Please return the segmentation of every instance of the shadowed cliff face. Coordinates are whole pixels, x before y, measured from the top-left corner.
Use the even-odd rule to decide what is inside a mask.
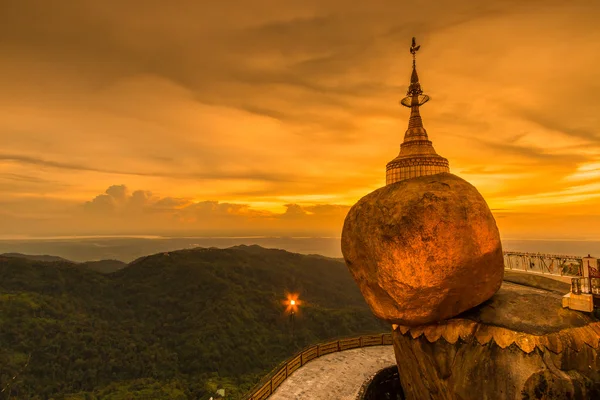
[[[504,265],[499,234],[495,221],[484,199],[472,185],[455,175],[443,173],[404,181],[381,188],[362,198],[350,211],[345,222],[342,235],[342,251],[349,269],[375,315],[389,322],[407,325],[417,325],[450,318],[489,299],[501,287]]]

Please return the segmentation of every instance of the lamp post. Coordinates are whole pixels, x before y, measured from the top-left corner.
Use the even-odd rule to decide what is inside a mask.
[[[292,332],[292,339],[294,339],[294,325],[295,307],[296,303],[295,300],[291,300],[290,303],[291,307],[292,305],[292,310],[290,316],[291,320]]]
[[[287,309],[286,311],[290,313],[290,318],[292,333],[292,340],[294,339],[295,323],[295,316],[297,309],[297,308],[300,304],[300,302],[297,297],[299,296],[296,294],[291,294],[289,295],[288,296],[287,305]]]

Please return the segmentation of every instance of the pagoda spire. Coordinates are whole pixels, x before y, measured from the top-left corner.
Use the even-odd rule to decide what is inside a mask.
[[[406,97],[401,101],[401,105],[411,108],[411,114],[409,120],[408,129],[405,134],[405,142],[408,140],[428,140],[427,133],[423,126],[422,119],[420,115],[419,107],[429,101],[431,97],[424,95],[420,84],[416,66],[416,54],[421,46],[416,46],[416,39],[413,37],[410,51],[413,57],[411,80],[408,88]]]
[[[416,52],[420,49],[420,45],[416,46],[416,38],[412,37],[412,45],[410,51],[413,57],[411,80],[406,96],[421,95],[423,92],[420,85],[418,76],[416,68]]]
[[[416,40],[413,36],[410,51],[413,58],[411,78],[406,97],[401,100],[400,104],[411,109],[408,125],[401,148],[400,154],[393,160],[388,163],[386,169],[386,185],[403,180],[420,176],[436,174],[449,171],[448,161],[436,153],[424,127],[420,113],[420,107],[430,100],[430,96],[423,94],[416,67],[416,54],[421,46],[416,44]]]

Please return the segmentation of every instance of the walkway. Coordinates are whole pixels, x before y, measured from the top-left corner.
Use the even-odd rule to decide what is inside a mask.
[[[269,398],[269,400],[355,400],[358,393],[363,383],[378,371],[386,367],[396,364],[392,345],[376,346],[353,349],[325,355],[311,361],[290,375]]]

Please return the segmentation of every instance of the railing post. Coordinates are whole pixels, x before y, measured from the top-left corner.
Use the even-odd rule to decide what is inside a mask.
[[[321,344],[317,345],[317,357],[320,357],[320,345]]]
[[[359,338],[359,347],[361,347],[362,349],[363,345],[363,336],[362,336],[360,337]]]
[[[337,344],[337,351],[341,351],[340,339],[339,341],[338,339]]]

